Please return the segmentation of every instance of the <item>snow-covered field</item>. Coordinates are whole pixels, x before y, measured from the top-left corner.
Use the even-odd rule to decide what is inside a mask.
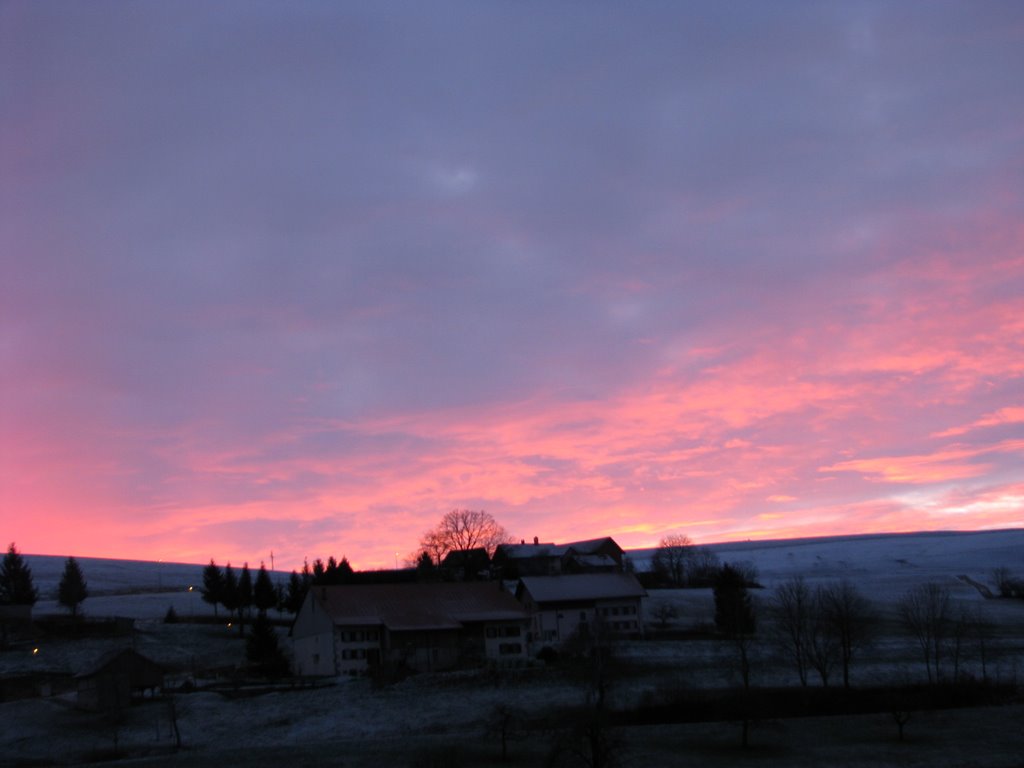
[[[942,582],[955,589],[958,575],[967,575],[982,582],[990,582],[992,568],[1005,566],[1017,571],[1024,571],[1024,529],[1007,530],[972,532],[936,532],[901,534],[886,534],[720,544],[708,546],[722,561],[735,563],[748,562],[757,568],[760,582],[769,588],[786,579],[799,575],[811,583],[843,578],[851,579],[866,592],[879,599],[895,599],[914,585],[930,581]],[[653,550],[641,550],[631,554],[639,568],[647,568]]]
[[[1024,528],[998,531],[889,534],[718,544],[707,546],[725,562],[754,564],[762,584],[768,588],[798,574],[812,583],[849,577],[866,593],[879,600],[895,600],[916,584],[932,581],[942,582],[967,599],[974,590],[957,577],[963,574],[983,583],[990,583],[992,568],[1003,566],[1024,573]],[[171,605],[181,615],[212,612],[200,598],[203,565],[173,563],[77,558],[86,578],[91,596],[82,607],[90,615],[161,619]],[[35,610],[40,613],[60,612],[55,595],[64,563],[63,557],[25,555],[42,598]],[[648,568],[653,550],[638,550],[627,553],[641,571]],[[279,571],[272,576],[283,583],[288,575]]]
[[[111,756],[115,747],[147,764],[232,765],[308,764],[373,765],[497,765],[492,722],[500,704],[535,717],[583,702],[585,694],[579,681],[558,671],[538,669],[510,675],[467,673],[417,677],[379,689],[366,680],[335,679],[325,686],[234,697],[228,692],[201,691],[172,697],[185,750],[175,752],[169,701],[154,701],[132,709],[120,722],[74,709],[72,695],[0,703],[0,765],[77,764]],[[763,602],[778,582],[800,574],[812,583],[848,577],[884,611],[916,584],[934,581],[949,587],[957,601],[981,608],[999,628],[999,650],[992,672],[1006,681],[1024,671],[1024,601],[988,600],[959,576],[992,585],[991,569],[1002,565],[1024,575],[1024,530],[969,533],[931,533],[713,545],[722,561],[752,563],[766,589],[756,595]],[[179,670],[179,677],[203,676],[203,669],[241,664],[245,646],[224,621],[218,624],[162,623],[169,605],[182,616],[213,614],[198,594],[202,565],[79,559],[92,594],[82,606],[88,616],[127,616],[137,619],[134,637],[71,641],[40,636],[0,653],[0,676],[46,673],[66,676],[85,669],[110,647],[130,646]],[[1021,720],[1022,706],[984,710],[918,714],[908,728],[915,749],[896,743],[888,716],[848,717],[835,743],[845,743],[843,760],[829,759],[825,741],[803,738],[805,724],[764,723],[754,742],[772,746],[757,761],[778,764],[1022,765],[1024,732],[1005,723]],[[728,649],[713,639],[627,642],[619,653],[634,666],[630,676],[615,683],[612,700],[629,703],[668,689],[730,685],[735,680]],[[671,756],[680,750],[704,764],[725,765],[738,758],[733,725],[686,725],[623,730],[623,755],[638,765],[677,764]],[[873,682],[897,671],[917,670],[913,647],[895,634],[879,639],[854,670],[855,685]],[[714,608],[709,590],[653,591],[647,608],[669,600],[681,611],[673,626],[684,631],[711,624]],[[63,558],[26,556],[44,598],[35,609],[42,614],[60,612],[54,599]],[[534,725],[512,743],[513,765],[539,765],[552,735]],[[757,685],[791,684],[793,675],[766,650],[755,676]],[[829,734],[838,726],[824,719],[813,728]],[[649,553],[631,553],[641,567]],[[794,753],[793,739],[809,742]]]

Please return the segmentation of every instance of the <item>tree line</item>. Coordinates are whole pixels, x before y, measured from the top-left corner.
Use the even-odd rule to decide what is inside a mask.
[[[847,690],[851,687],[851,671],[856,659],[879,637],[884,617],[881,609],[848,580],[839,580],[811,587],[800,575],[780,583],[764,601],[754,602],[742,576],[725,563],[714,583],[715,626],[733,645],[743,687],[749,688],[754,645],[765,642],[787,660],[804,688],[816,677],[825,688],[838,676]],[[913,587],[902,595],[896,604],[896,622],[916,649],[929,684],[961,682],[967,673],[967,661],[973,659],[980,668],[982,680],[987,682],[994,628],[975,607],[956,606],[948,586],[931,582]],[[762,614],[767,628],[762,637],[758,635]]]
[[[764,601],[754,601],[749,589],[757,585],[757,572],[749,563],[722,563],[705,548],[695,547],[688,537],[677,534],[663,538],[652,559],[649,587],[713,587],[716,629],[732,643],[741,682],[748,688],[755,647],[765,642],[787,659],[805,688],[814,677],[826,688],[838,677],[847,690],[851,685],[851,669],[857,657],[876,640],[883,617],[880,609],[847,579],[811,586],[801,577],[794,577],[778,585]],[[967,659],[976,660],[983,679],[987,681],[994,629],[975,607],[957,607],[947,586],[928,582],[909,590],[897,601],[896,622],[916,648],[929,683],[959,681],[963,676]],[[990,572],[1000,598],[1024,598],[1024,580],[1005,566]],[[670,602],[656,603],[651,614],[664,628],[676,613]],[[986,596],[995,597],[984,585],[977,585]],[[759,634],[758,629],[763,622],[768,629]]]
[[[0,605],[18,605],[33,606],[39,600],[39,593],[34,583],[32,571],[12,541],[0,565]],[[88,588],[81,568],[74,557],[67,557],[58,588],[58,602],[70,611],[72,617],[77,618],[80,605],[88,596]]]

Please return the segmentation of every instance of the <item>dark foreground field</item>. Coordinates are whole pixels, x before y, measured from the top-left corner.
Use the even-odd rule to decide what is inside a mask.
[[[899,742],[895,724],[888,714],[761,721],[753,726],[751,747],[741,749],[738,723],[711,723],[633,727],[609,730],[615,765],[628,766],[778,766],[833,766],[849,768],[876,766],[966,767],[1017,768],[1024,765],[1024,705],[916,713],[906,727],[905,741]],[[329,740],[311,745],[268,746],[194,750],[187,748],[178,753],[132,760],[124,764],[144,766],[247,766],[271,768],[326,765],[362,768],[397,766],[444,768],[479,766],[542,766],[548,763],[557,734],[540,732],[518,735],[508,743],[508,761],[502,763],[499,737],[478,727],[446,733],[396,737]],[[569,760],[559,765],[591,765],[587,760]]]

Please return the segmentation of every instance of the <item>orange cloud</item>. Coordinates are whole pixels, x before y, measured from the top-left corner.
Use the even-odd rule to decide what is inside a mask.
[[[1024,424],[1024,407],[1012,406],[1000,409],[964,426],[950,428],[933,434],[934,437],[947,437],[963,435],[978,429],[1015,424]]]
[[[881,457],[840,462],[820,468],[822,472],[856,472],[878,480],[895,483],[939,483],[985,475],[991,468],[987,463],[972,460],[995,453],[1016,453],[1024,451],[1024,440],[1008,440],[995,445],[978,448],[954,448],[921,455]]]

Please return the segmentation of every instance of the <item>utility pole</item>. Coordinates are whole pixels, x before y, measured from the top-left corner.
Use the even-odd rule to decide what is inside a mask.
[[[275,571],[274,564],[274,554],[272,550],[271,550],[270,554],[271,564],[272,564],[271,571]]]

